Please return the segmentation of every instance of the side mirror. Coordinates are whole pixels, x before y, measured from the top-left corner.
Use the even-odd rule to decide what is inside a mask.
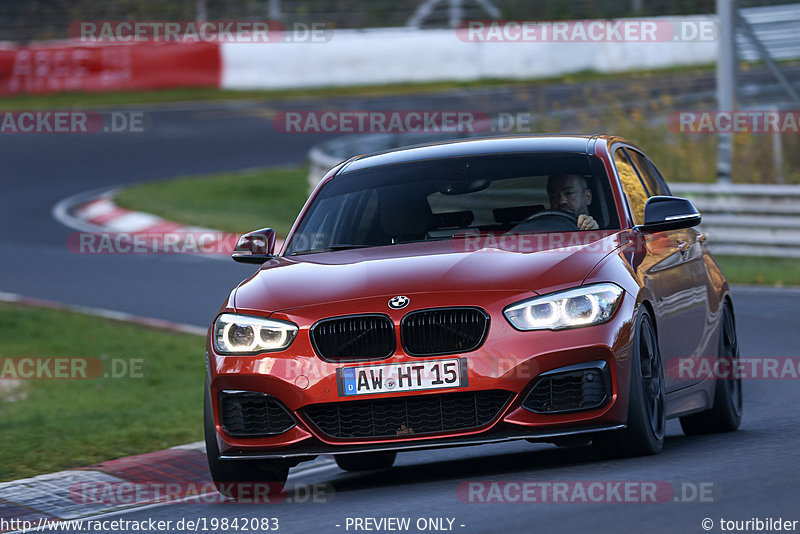
[[[693,227],[701,223],[701,215],[692,202],[684,198],[668,196],[653,196],[648,199],[645,206],[645,222],[636,229],[646,232],[656,232]]]
[[[266,228],[255,231],[245,234],[240,237],[232,254],[232,259],[237,262],[243,263],[262,264],[274,257],[274,252],[276,237],[275,231],[271,228]]]

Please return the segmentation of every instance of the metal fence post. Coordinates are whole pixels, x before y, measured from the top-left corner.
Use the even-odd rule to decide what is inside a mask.
[[[718,61],[716,71],[718,110],[726,112],[732,112],[735,106],[736,64],[735,18],[736,5],[735,0],[716,0],[716,7],[720,25]],[[733,133],[720,133],[716,136],[718,140],[717,155],[717,182],[722,183],[730,183],[733,152]]]
[[[282,14],[281,9],[280,0],[269,0],[268,5],[269,19],[275,21],[282,19]]]
[[[208,20],[207,9],[207,0],[197,0],[196,3],[196,11],[195,9],[196,14],[195,18],[197,22],[205,22]]]

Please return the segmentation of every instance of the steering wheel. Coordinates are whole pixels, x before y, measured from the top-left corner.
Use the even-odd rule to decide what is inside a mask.
[[[569,212],[561,210],[543,210],[537,212],[519,223],[515,229],[517,229],[522,225],[529,223],[538,219],[552,218],[556,224],[560,226],[568,223],[571,226],[563,231],[578,230],[578,216]]]

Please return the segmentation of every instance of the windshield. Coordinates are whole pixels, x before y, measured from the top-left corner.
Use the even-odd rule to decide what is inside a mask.
[[[447,158],[373,167],[338,175],[321,189],[301,221],[287,248],[288,255],[446,239],[473,233],[483,234],[530,233],[579,231],[579,224],[592,229],[619,229],[619,223],[607,177],[599,158],[585,155],[506,155]],[[582,222],[589,216],[591,223]]]

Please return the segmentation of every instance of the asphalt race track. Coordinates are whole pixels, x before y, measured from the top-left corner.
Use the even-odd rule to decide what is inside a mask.
[[[413,526],[418,518],[454,518],[454,532],[704,532],[700,521],[711,518],[718,533],[720,519],[779,518],[800,520],[800,447],[797,379],[749,380],[744,383],[745,413],[740,432],[718,435],[684,438],[676,422],[670,422],[664,452],[658,456],[614,461],[599,461],[589,448],[561,449],[526,442],[400,454],[394,469],[360,474],[346,473],[329,463],[289,476],[288,496],[301,484],[327,484],[328,498],[325,503],[289,502],[274,505],[176,504],[118,513],[115,518],[134,520],[254,517],[278,517],[281,533],[346,532],[347,517],[410,517]],[[434,95],[321,101],[176,105],[147,109],[151,124],[146,134],[48,135],[4,135],[0,141],[0,290],[75,304],[99,307],[197,325],[206,325],[231,288],[254,269],[231,262],[172,256],[82,256],[69,252],[65,242],[72,231],[51,217],[52,206],[65,197],[86,191],[184,175],[302,162],[310,146],[327,137],[313,134],[287,135],[276,132],[269,117],[279,109],[345,108],[358,109],[443,109],[522,110],[532,97],[523,90],[498,89]],[[704,498],[670,500],[656,504],[536,503],[491,504],[462,502],[455,491],[464,481],[640,481],[665,482],[676,488],[711,488]],[[734,295],[742,356],[796,356],[800,290],[736,288]],[[673,82],[684,90],[707,96],[711,81],[699,79],[693,84]],[[565,89],[545,96],[571,104],[578,96]],[[653,86],[668,91],[671,85],[654,79]]]
[[[749,380],[744,385],[745,413],[739,432],[698,437],[684,437],[675,421],[670,421],[663,453],[657,456],[609,461],[597,460],[590,447],[567,449],[524,442],[400,454],[394,469],[357,474],[347,473],[330,464],[290,476],[286,494],[297,501],[274,504],[190,503],[161,506],[104,517],[134,521],[159,520],[278,517],[281,533],[344,533],[347,517],[409,517],[413,523],[420,518],[454,518],[454,532],[545,532],[549,533],[662,532],[704,532],[700,522],[708,517],[714,521],[766,518],[800,519],[797,485],[800,472],[800,448],[797,379],[780,380]],[[458,484],[474,482],[626,481],[668,483],[675,489],[675,500],[653,503],[472,503],[459,500]],[[796,319],[800,290],[769,290],[742,288],[734,292],[742,356],[796,356]],[[306,485],[323,484],[327,502],[308,502]],[[702,489],[704,497],[694,494]]]
[[[205,326],[233,286],[253,270],[247,266],[195,257],[73,254],[66,248],[67,238],[73,231],[52,218],[51,208],[63,198],[93,190],[180,176],[303,162],[310,147],[332,135],[279,133],[272,124],[272,116],[282,110],[422,110],[478,110],[491,115],[501,112],[527,111],[544,102],[559,115],[599,106],[607,93],[629,106],[668,99],[690,109],[702,109],[714,96],[714,75],[710,73],[702,75],[660,75],[640,80],[635,84],[613,79],[585,84],[553,84],[460,90],[436,94],[269,102],[243,102],[173,105],[144,109],[147,127],[145,133],[113,134],[4,134],[0,142],[0,291],[88,306],[107,308],[134,314]],[[754,69],[742,76],[741,91],[745,103],[757,97],[762,103],[778,92],[777,86],[763,69]],[[800,66],[786,71],[794,77],[800,70]]]

